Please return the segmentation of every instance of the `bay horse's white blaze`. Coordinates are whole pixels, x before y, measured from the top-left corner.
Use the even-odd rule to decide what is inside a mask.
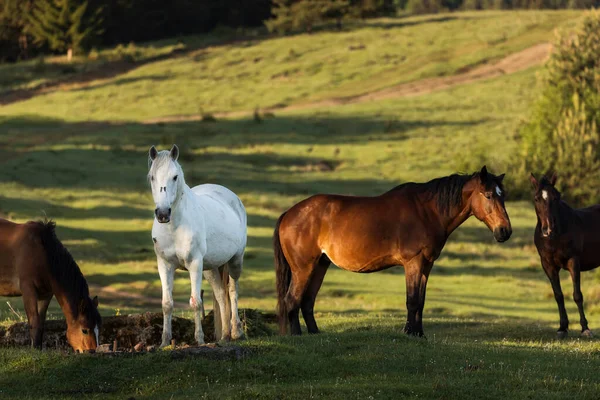
[[[190,188],[185,182],[183,172],[177,161],[179,153],[176,145],[169,151],[157,152],[153,145],[150,151],[148,178],[151,184],[153,197],[156,207],[152,235],[162,287],[162,304],[164,319],[162,341],[162,346],[168,345],[172,339],[171,326],[173,303],[172,291],[175,269],[182,268],[189,272],[191,283],[190,305],[195,313],[195,338],[199,344],[205,343],[201,323],[202,303],[201,292],[202,274],[214,289],[215,335],[217,340],[239,339],[243,337],[242,325],[238,315],[238,282],[242,269],[243,256],[247,238],[247,215],[241,200],[230,190],[219,185],[207,184]]]

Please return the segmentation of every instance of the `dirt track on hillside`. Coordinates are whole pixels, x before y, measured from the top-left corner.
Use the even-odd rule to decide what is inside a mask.
[[[335,98],[312,102],[296,104],[282,107],[261,108],[260,113],[268,113],[319,108],[405,97],[417,96],[461,85],[517,72],[542,64],[548,56],[551,48],[550,43],[542,43],[510,55],[494,63],[480,65],[451,76],[431,78],[401,84],[369,93],[341,98]],[[180,115],[151,119],[144,122],[148,124],[183,121],[195,121],[203,119],[201,115]],[[230,118],[252,116],[255,111],[245,110],[241,111],[214,113],[215,118]]]

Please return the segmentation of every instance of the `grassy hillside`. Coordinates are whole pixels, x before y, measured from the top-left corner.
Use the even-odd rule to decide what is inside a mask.
[[[152,143],[166,148],[176,141],[182,148],[181,162],[189,185],[211,182],[223,184],[240,195],[249,213],[249,240],[239,306],[273,310],[275,305],[271,237],[276,218],[293,203],[316,192],[375,195],[405,181],[422,181],[461,170],[471,172],[485,162],[495,174],[515,149],[514,133],[536,92],[535,69],[416,97],[274,114],[260,121],[241,118],[210,122],[192,121],[144,123],[150,117],[218,110],[253,109],[257,97],[263,105],[352,94],[424,76],[454,73],[457,69],[550,39],[553,24],[570,24],[576,13],[525,12],[519,13],[474,13],[375,21],[355,31],[255,41],[249,46],[232,45],[216,46],[155,62],[106,80],[94,81],[84,88],[52,92],[0,108],[0,213],[20,222],[46,214],[59,222],[59,234],[72,251],[90,283],[160,299],[160,287],[150,236],[153,204],[146,181],[147,151]],[[506,205],[515,230],[510,242],[498,244],[484,225],[472,219],[453,234],[431,274],[424,323],[428,341],[406,338],[399,332],[405,317],[405,288],[402,268],[361,276],[330,267],[316,305],[316,317],[325,334],[316,336],[255,338],[243,343],[250,353],[244,361],[229,362],[199,359],[172,360],[168,353],[125,359],[67,356],[53,352],[0,349],[0,398],[89,397],[320,398],[545,398],[596,398],[600,382],[599,341],[578,339],[577,315],[567,275],[563,282],[572,331],[570,340],[555,342],[558,315],[550,286],[542,271],[532,240],[535,216],[530,202],[510,202]],[[364,44],[375,60],[399,47],[387,42],[415,39],[406,59],[424,57],[419,69],[376,65],[372,70],[333,52],[330,37]],[[323,69],[313,76],[300,74],[290,81],[265,79],[274,73],[246,61],[260,56],[281,62],[268,68],[306,68],[321,61]],[[599,273],[583,274],[583,292],[591,329],[600,326]],[[159,311],[158,307],[112,295],[101,297],[101,313]],[[176,274],[175,300],[186,303],[189,295],[189,279],[185,273]],[[0,299],[0,321],[15,321],[6,300],[22,313],[21,299]],[[302,54],[299,60],[279,60],[292,48]],[[499,45],[490,40],[503,32],[509,36]],[[434,53],[443,48],[449,58],[436,59]],[[50,316],[62,317],[53,303]],[[166,75],[166,79],[145,79],[153,74]],[[439,37],[441,42],[430,46],[431,37]],[[176,315],[189,315],[187,310],[176,309]],[[332,70],[342,75],[337,85]],[[521,28],[522,39],[512,35]],[[432,32],[445,32],[444,40]]]

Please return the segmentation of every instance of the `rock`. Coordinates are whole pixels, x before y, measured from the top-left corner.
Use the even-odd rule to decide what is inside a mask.
[[[142,342],[140,342],[134,346],[134,350],[137,352],[143,351],[144,347],[144,343]]]
[[[110,344],[102,344],[98,346],[96,350],[97,353],[107,353],[112,352],[112,345]]]

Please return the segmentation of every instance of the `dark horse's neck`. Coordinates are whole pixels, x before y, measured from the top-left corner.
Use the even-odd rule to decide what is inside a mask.
[[[57,237],[55,233],[55,224],[52,222],[40,222],[41,230],[41,238],[47,257],[47,262],[51,277],[51,282],[52,290],[64,314],[68,324],[77,317],[80,305],[82,300],[89,298],[89,291],[87,283],[78,266],[69,252],[63,245]]]

